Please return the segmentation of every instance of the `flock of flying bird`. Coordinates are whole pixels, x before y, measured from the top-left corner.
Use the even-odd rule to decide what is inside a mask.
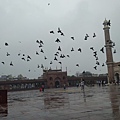
[[[62,63],[60,59],[67,58],[68,58],[72,57],[68,54],[66,54],[66,55],[61,52],[62,50],[60,45],[57,50],[54,54],[54,59],[50,61],[49,60],[49,64],[53,64],[53,61],[57,61],[62,67]],[[98,56],[97,51],[95,51],[94,47],[90,47],[90,51],[91,50],[93,51],[93,55],[96,61],[96,65],[93,67],[96,71],[98,69],[96,68],[100,65],[101,65],[102,67],[106,65],[103,63],[104,64],[100,64],[100,62],[98,60]],[[35,53],[36,55],[40,55],[40,53],[43,53],[44,56],[44,49],[43,51],[44,43],[44,41],[40,40],[36,40],[35,42],[37,43],[39,48],[40,48],[40,52],[36,51]],[[24,54],[22,53],[18,53],[18,56],[23,56],[20,58],[24,61],[28,61],[32,60],[31,56],[29,55]],[[61,35],[61,36],[65,36],[64,32],[58,27],[57,33]],[[115,43],[110,40],[105,44],[109,43],[113,49],[114,45],[115,47]],[[38,63],[37,68],[43,68],[41,69],[45,68],[44,64],[39,65]],[[87,33],[84,38],[85,41],[88,40],[89,36]],[[58,37],[55,41],[56,43],[60,43],[61,41]],[[104,48],[107,46],[103,46],[100,50],[103,54],[104,52]],[[48,32],[50,33],[48,34],[53,34],[54,36],[55,32],[52,30]],[[76,50],[81,53],[83,51],[81,50],[83,49],[79,48]],[[72,36],[69,38],[74,41],[75,39],[76,38]],[[10,65],[10,66],[14,66],[13,62],[11,60]],[[10,45],[6,42],[5,41],[5,46],[9,47],[8,46]],[[10,56],[10,53],[8,52],[7,51],[6,56]],[[95,38],[96,36],[96,35],[94,32],[92,37]],[[71,48],[71,52],[75,51],[73,47]],[[77,62],[75,66],[78,67],[80,66]],[[5,61],[0,62],[4,65],[5,65]],[[45,56],[44,57],[45,60],[48,59],[47,56]],[[116,52],[115,48],[113,53],[117,53]],[[29,69],[28,71],[30,72],[31,70]],[[109,24],[110,26],[110,23]]]

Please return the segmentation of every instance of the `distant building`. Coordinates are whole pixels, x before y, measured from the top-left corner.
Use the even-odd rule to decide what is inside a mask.
[[[115,64],[114,62],[114,78],[115,82],[120,82],[120,62],[116,62]]]
[[[61,69],[57,69],[55,70],[50,69],[48,70],[43,70],[43,80],[44,78],[46,82],[46,86],[49,88],[53,88],[56,87],[57,88],[58,87],[62,87],[65,83],[67,85],[68,84],[67,81],[67,71],[64,71],[64,73]]]

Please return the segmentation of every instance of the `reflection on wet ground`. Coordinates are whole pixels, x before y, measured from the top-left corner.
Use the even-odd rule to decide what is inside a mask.
[[[3,120],[34,120],[32,119],[41,120],[120,120],[120,86],[110,86],[100,87],[97,86],[93,87],[85,87],[85,91],[84,92],[79,88],[74,87],[63,90],[63,88],[53,89],[46,89],[44,93],[37,90],[28,91],[10,92],[8,94],[8,113],[6,116],[2,114],[0,114],[0,119]]]

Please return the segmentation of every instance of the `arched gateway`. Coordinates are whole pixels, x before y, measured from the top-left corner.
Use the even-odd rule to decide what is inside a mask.
[[[64,84],[68,85],[67,84],[67,71],[64,72],[60,69],[53,70],[49,69],[50,70],[43,70],[43,78],[46,79],[46,84],[47,88],[56,88],[63,87]]]

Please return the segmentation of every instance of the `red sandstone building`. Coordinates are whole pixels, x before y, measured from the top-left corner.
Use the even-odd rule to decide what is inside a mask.
[[[67,75],[67,71],[63,71],[60,69],[54,70],[48,69],[50,70],[43,70],[43,80],[44,78],[46,82],[46,86],[49,88],[62,87],[63,87],[64,84],[68,85],[66,84],[68,84]]]

